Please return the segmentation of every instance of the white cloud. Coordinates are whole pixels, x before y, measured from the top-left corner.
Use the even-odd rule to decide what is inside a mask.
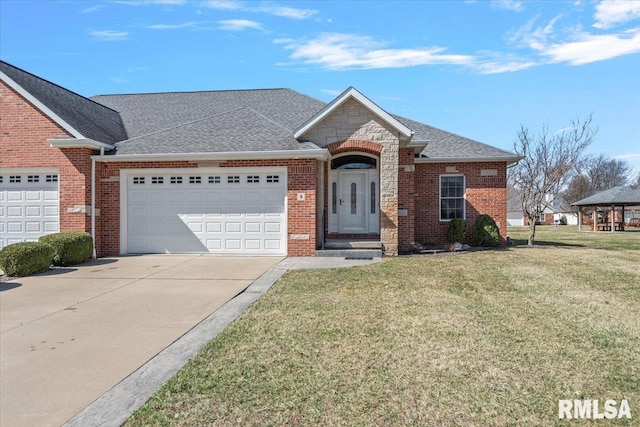
[[[594,62],[611,59],[619,56],[640,53],[640,27],[620,34],[595,35],[584,33],[576,35],[575,40],[567,42],[551,44],[543,49],[542,53],[550,58],[555,62],[567,62],[573,65],[581,65]]]
[[[102,5],[95,5],[90,7],[89,7],[82,10],[81,13],[83,14],[96,12],[104,8],[106,6]]]
[[[519,58],[501,58],[497,59],[479,59],[478,61],[471,65],[471,67],[481,74],[497,74],[520,71],[534,66],[539,65],[536,61]]]
[[[522,27],[508,35],[507,40],[517,46],[533,49],[545,60],[540,62],[562,63],[566,62],[572,65],[581,65],[640,52],[640,27],[617,33],[603,34],[594,34],[586,32],[581,27],[555,29],[562,15],[558,15],[552,19],[545,25],[535,26],[538,17],[533,18]]]
[[[188,0],[114,0],[114,3],[122,4],[131,6],[135,6],[156,5],[156,4],[163,5],[180,5],[185,4]]]
[[[302,20],[307,19],[312,17],[318,13],[318,11],[313,9],[301,9],[283,6],[278,6],[269,5],[252,8],[250,10],[257,12],[261,12],[278,16],[291,19]]]
[[[212,9],[223,10],[237,10],[243,8],[242,4],[238,1],[232,0],[209,0],[202,3],[207,7]]]
[[[473,57],[465,55],[445,54],[445,49],[440,47],[397,49],[383,48],[386,44],[370,37],[351,34],[329,33],[324,33],[314,39],[302,42],[291,41],[285,43],[285,49],[292,51],[291,58],[310,64],[316,64],[331,70],[387,68],[397,68],[435,64],[448,64],[467,65],[473,63]]]
[[[523,9],[522,2],[515,0],[492,0],[491,4],[493,8],[494,7],[506,10],[516,11],[520,11]]]
[[[123,31],[105,30],[102,31],[93,31],[89,33],[92,37],[99,40],[108,41],[115,41],[124,40],[128,37],[129,33]]]
[[[248,29],[263,29],[260,23],[253,21],[241,19],[233,19],[227,20],[217,21],[220,29],[230,31],[240,31]]]
[[[342,93],[343,92],[339,90],[329,89],[321,89],[320,91],[329,95],[336,97]]]
[[[193,21],[192,22],[188,22],[180,24],[156,24],[147,26],[148,29],[163,30],[180,29],[194,27],[199,25],[201,23]]]
[[[209,0],[204,3],[204,5],[210,8],[220,10],[233,10],[258,13],[263,13],[286,18],[300,20],[308,19],[316,15],[318,11],[314,9],[303,9],[286,6],[279,6],[269,2],[266,2],[257,6],[246,6],[243,2],[230,0]]]
[[[640,18],[640,1],[634,0],[626,0],[622,1],[616,0],[609,0],[607,1],[601,1],[597,4],[594,16],[595,22],[592,26],[599,29],[607,29],[626,22]]]

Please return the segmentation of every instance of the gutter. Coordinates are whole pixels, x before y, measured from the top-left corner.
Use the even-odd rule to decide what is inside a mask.
[[[76,139],[78,138],[54,138],[47,140],[52,147],[59,148],[86,148],[94,150],[101,150],[101,154],[105,150],[113,150],[115,147],[112,145],[104,143],[90,139],[84,138]]]
[[[308,159],[308,158],[326,161],[331,157],[329,151],[325,149],[305,149],[302,150],[251,151],[226,152],[202,153],[171,153],[149,154],[129,154],[104,156],[103,154],[90,157],[101,162],[127,162],[150,161],[190,161],[217,160],[221,161],[228,160],[253,160],[276,159]]]
[[[485,162],[506,162],[510,165],[517,163],[522,157],[483,157],[461,158],[452,157],[432,158],[421,158],[419,157],[414,159],[414,164],[427,163],[453,163],[451,162],[460,163]]]

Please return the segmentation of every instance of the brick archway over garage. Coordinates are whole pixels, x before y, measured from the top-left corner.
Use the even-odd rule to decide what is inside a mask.
[[[358,151],[363,152],[377,156],[380,156],[383,149],[383,145],[369,141],[350,139],[349,140],[339,141],[328,144],[325,148],[334,156],[341,153],[353,151]]]

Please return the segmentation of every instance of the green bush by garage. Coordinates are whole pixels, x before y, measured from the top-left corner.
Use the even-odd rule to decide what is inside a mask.
[[[0,250],[0,269],[8,276],[17,276],[22,277],[45,271],[49,268],[54,251],[50,246],[37,242],[22,242],[9,245]]]
[[[61,232],[40,237],[39,242],[50,246],[53,250],[52,264],[56,266],[66,266],[84,263],[91,258],[93,249],[93,242],[90,234],[82,232]]]

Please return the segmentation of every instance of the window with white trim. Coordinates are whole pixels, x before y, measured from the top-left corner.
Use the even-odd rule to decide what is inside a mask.
[[[145,177],[133,177],[133,184],[144,184],[145,182]]]
[[[465,219],[465,179],[464,175],[455,175],[451,176],[440,176],[440,221],[448,221],[455,218]]]

